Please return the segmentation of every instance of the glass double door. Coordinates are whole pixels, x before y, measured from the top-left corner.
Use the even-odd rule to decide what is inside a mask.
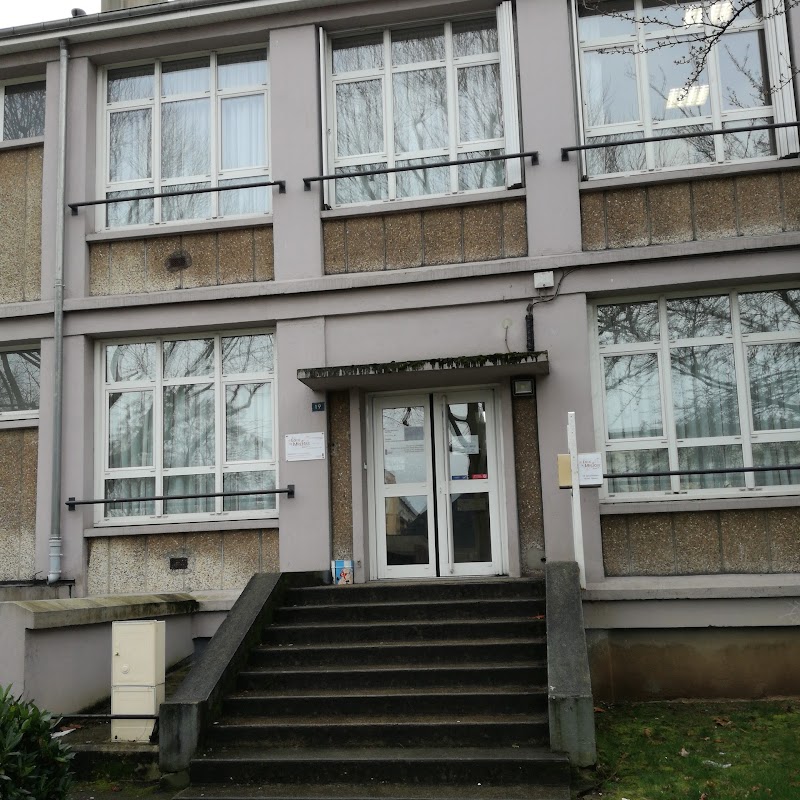
[[[492,575],[503,573],[500,543],[497,440],[494,395],[490,389],[466,392],[379,397],[374,400],[373,440],[374,452],[375,541],[378,578],[400,578]]]

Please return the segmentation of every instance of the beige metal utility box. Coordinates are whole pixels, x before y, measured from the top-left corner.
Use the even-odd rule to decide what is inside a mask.
[[[111,707],[112,717],[116,715],[151,715],[155,718],[165,697],[165,622],[161,621],[112,622],[112,684]],[[121,741],[149,741],[155,725],[155,720],[112,719],[111,739]]]

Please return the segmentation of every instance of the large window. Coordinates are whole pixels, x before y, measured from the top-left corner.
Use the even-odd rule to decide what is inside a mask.
[[[110,199],[124,196],[201,189],[269,180],[268,113],[268,66],[266,49],[252,51],[221,54],[107,70],[105,86],[105,120],[106,144],[104,169],[106,197]],[[257,188],[114,204],[107,206],[107,227],[267,213],[270,201],[269,188]]]
[[[577,0],[584,135],[586,144],[631,141],[648,137],[794,121],[795,114],[784,12],[774,9],[770,0],[754,3],[734,18],[734,6],[726,0],[714,2],[664,3],[660,0]],[[788,128],[615,146],[585,151],[585,169],[588,176],[645,171],[788,155],[798,151],[797,130]],[[712,47],[699,72],[696,54],[721,22],[731,26]]]
[[[754,473],[735,473],[610,480],[604,492],[614,499],[662,499],[666,497],[736,495],[751,493],[796,493],[800,491],[800,470],[780,470],[777,466],[800,464],[800,288],[753,291],[735,291],[721,295],[661,298],[636,302],[597,305],[594,310],[597,355],[595,381],[599,397],[596,424],[609,473],[708,469],[775,465],[777,469]]]
[[[45,115],[45,81],[29,82],[0,84],[0,132],[4,141],[39,137],[44,135]]]
[[[276,458],[274,430],[274,337],[272,333],[238,334],[174,338],[103,344],[100,351],[103,413],[101,491],[104,498],[139,498],[276,488]],[[183,499],[105,504],[99,518],[110,520],[192,516],[226,513],[234,516],[275,515],[275,495],[201,499]]]
[[[4,420],[37,418],[39,414],[40,392],[40,367],[41,361],[40,350],[33,348],[25,348],[7,349],[0,349],[0,421]]]
[[[363,36],[331,39],[327,47],[328,106],[327,115],[328,157],[335,173],[430,164],[518,152],[519,142],[516,94],[514,61],[510,3],[501,3],[496,17],[434,24],[421,28],[386,30]],[[328,204],[341,205],[499,188],[521,180],[518,162],[496,161],[339,180],[328,191]]]

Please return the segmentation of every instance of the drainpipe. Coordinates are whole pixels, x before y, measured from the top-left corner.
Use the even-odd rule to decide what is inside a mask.
[[[66,121],[67,107],[67,77],[69,57],[68,43],[66,39],[60,39],[60,49],[58,136],[58,165],[56,199],[56,254],[54,292],[54,346],[55,352],[54,375],[53,457],[52,469],[51,528],[49,543],[49,565],[48,584],[56,583],[61,579],[62,567],[61,511],[62,438],[63,372],[63,334],[65,223]]]

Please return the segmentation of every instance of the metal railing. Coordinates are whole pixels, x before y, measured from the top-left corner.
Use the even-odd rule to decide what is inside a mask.
[[[398,167],[371,169],[303,178],[305,191],[310,191],[312,182],[321,182],[358,177],[368,177],[378,175],[390,174],[472,164],[530,158],[532,166],[539,165],[538,151],[529,151],[520,153],[471,158],[432,163],[428,163]]]
[[[761,125],[734,127],[672,134],[660,136],[655,136],[607,142],[598,142],[561,148],[561,161],[569,161],[569,153],[574,152],[598,149],[606,149],[612,147],[664,141],[702,137],[763,130],[770,130],[793,127],[800,128],[800,122],[786,122],[782,123],[766,123]]]
[[[212,493],[200,494],[169,495],[128,498],[109,498],[85,500],[78,500],[71,496],[65,503],[69,511],[75,511],[77,506],[88,505],[112,505],[116,504],[197,499],[207,499],[223,497],[259,496],[285,494],[289,500],[295,498],[295,484],[289,484],[286,488]]]
[[[672,470],[648,472],[614,473],[604,474],[603,478],[607,480],[655,477],[687,476],[698,475],[723,474],[729,473],[733,474],[766,472],[800,470],[800,464],[794,465],[760,466],[686,470]]]
[[[280,194],[286,194],[286,180],[276,180],[274,181],[263,181],[239,185],[211,187],[207,188],[135,195],[129,195],[122,197],[67,204],[73,216],[77,216],[79,208],[102,205],[108,205],[139,200],[146,200],[169,197],[192,196],[201,194],[216,193],[274,186],[278,186]]]

